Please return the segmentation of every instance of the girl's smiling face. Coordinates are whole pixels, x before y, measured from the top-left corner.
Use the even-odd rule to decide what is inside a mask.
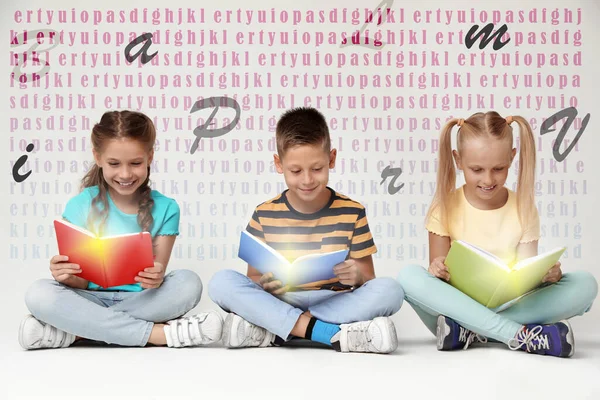
[[[462,144],[460,152],[453,151],[457,167],[463,171],[465,179],[465,196],[475,207],[483,209],[492,209],[500,207],[504,204],[506,198],[503,188],[507,178],[509,169],[516,152],[509,140],[499,140],[492,137],[480,137],[467,139]]]
[[[148,169],[153,157],[153,149],[149,152],[141,141],[125,138],[120,139],[114,139],[107,141],[101,153],[94,152],[94,157],[98,166],[102,169],[103,176],[109,187],[109,192],[113,200],[120,199],[126,202],[134,200],[135,194],[138,188],[144,183],[148,176]]]

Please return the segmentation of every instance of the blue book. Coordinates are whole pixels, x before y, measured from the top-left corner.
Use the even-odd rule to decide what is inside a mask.
[[[295,261],[291,263],[277,251],[246,231],[243,231],[241,235],[238,257],[245,261],[250,265],[258,270],[262,274],[272,272],[275,278],[281,281],[283,285],[297,286],[308,283],[330,280],[336,278],[332,267],[346,260],[349,251],[348,249],[332,252],[311,254],[299,257]]]

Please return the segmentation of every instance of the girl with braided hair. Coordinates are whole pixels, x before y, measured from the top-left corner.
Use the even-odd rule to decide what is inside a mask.
[[[222,320],[216,311],[183,318],[186,313],[197,305],[201,298],[202,284],[198,275],[189,270],[181,269],[165,273],[179,228],[180,210],[176,201],[150,188],[149,181],[156,133],[152,121],[144,114],[125,110],[106,112],[92,130],[91,139],[95,163],[82,180],[82,191],[68,201],[62,217],[71,223],[93,232],[100,237],[148,231],[153,239],[154,264],[138,274],[135,284],[104,288],[77,276],[81,269],[64,255],[56,255],[49,261],[53,279],[38,280],[30,287],[25,296],[26,304],[32,314],[22,321],[19,331],[19,342],[24,349],[69,347],[78,337],[126,346],[164,345],[178,347],[209,344],[221,340]]]

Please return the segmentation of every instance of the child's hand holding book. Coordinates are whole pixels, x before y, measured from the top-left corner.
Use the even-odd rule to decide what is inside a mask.
[[[346,285],[354,287],[361,286],[364,282],[364,278],[359,267],[355,260],[349,259],[343,262],[338,264],[334,266],[333,271],[340,283]]]
[[[559,260],[553,267],[552,267],[544,277],[542,280],[543,283],[555,283],[559,281],[562,277],[561,264]]]
[[[70,287],[79,288],[87,288],[87,281],[75,275],[82,271],[78,264],[68,263],[69,257],[64,255],[54,255],[50,261],[50,270],[53,277],[56,281]]]
[[[444,264],[445,258],[443,255],[438,257],[434,258],[430,265],[428,269],[429,273],[438,278],[448,281],[450,280],[450,275],[447,266]]]
[[[166,267],[159,262],[154,261],[154,266],[152,267],[146,268],[142,271],[140,271],[135,279],[136,282],[140,283],[142,288],[147,289],[152,289],[160,287],[160,286],[164,280],[164,278]]]
[[[262,275],[259,280],[258,283],[264,290],[273,295],[284,295],[290,288],[289,284],[284,286],[280,280],[276,280],[272,272],[267,273]]]

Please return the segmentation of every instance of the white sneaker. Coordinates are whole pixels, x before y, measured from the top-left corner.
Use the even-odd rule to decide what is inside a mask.
[[[31,315],[27,315],[22,321],[19,328],[19,344],[26,350],[46,348],[60,348],[69,347],[75,340],[76,336],[58,329],[50,325],[40,321]]]
[[[252,347],[266,347],[271,345],[276,336],[272,333],[263,328],[253,324],[245,320],[236,314],[230,313],[226,318],[223,327],[223,344],[229,348]]]
[[[221,339],[223,323],[223,320],[219,313],[212,311],[207,313],[202,313],[189,317],[185,317],[170,321],[165,325],[164,330],[168,347],[183,347],[205,345],[217,342]]]
[[[370,321],[362,321],[349,324],[344,324],[340,325],[341,330],[332,337],[331,342],[334,349],[343,352],[357,352],[390,353],[395,351],[398,345],[398,341],[395,327],[391,319],[387,317],[378,317]]]

